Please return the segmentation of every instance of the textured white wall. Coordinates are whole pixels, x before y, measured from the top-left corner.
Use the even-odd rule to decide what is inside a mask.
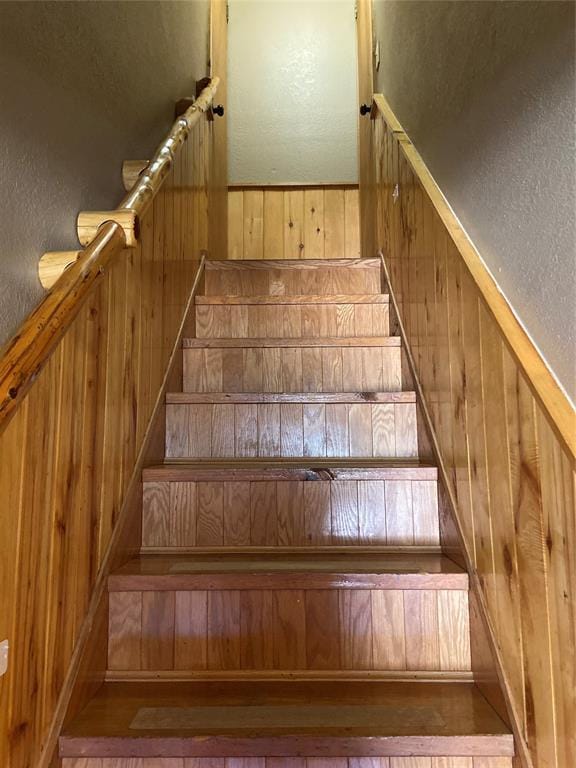
[[[229,179],[231,183],[357,182],[357,75],[354,0],[230,0],[228,69]]]
[[[194,92],[195,81],[207,73],[209,12],[208,0],[173,0],[92,2],[0,2],[0,346],[44,295],[37,277],[37,262],[44,250],[77,249],[75,222],[78,210],[114,208],[122,197],[121,168],[122,160],[149,156],[174,120],[174,99]]]
[[[374,32],[380,41],[381,57],[377,89],[384,93],[458,215],[507,298],[572,399],[576,399],[576,211],[575,69],[575,5],[571,2],[539,2],[492,0],[477,2],[414,0],[375,0]]]

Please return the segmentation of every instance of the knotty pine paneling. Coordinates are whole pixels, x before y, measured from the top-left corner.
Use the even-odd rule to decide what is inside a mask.
[[[244,348],[187,348],[183,349],[184,371],[184,392],[193,393],[225,392],[232,393],[268,392],[273,393],[321,392],[329,393],[344,392],[395,392],[402,391],[401,347],[284,347],[250,347],[248,339]]]
[[[302,589],[275,590],[265,589],[241,590],[149,591],[111,592],[110,596],[108,665],[110,670],[216,671],[233,670],[357,670],[450,672],[470,670],[468,595],[464,590]]]
[[[417,174],[423,169],[402,132],[392,132],[381,114],[373,123],[373,158],[376,166],[378,202],[377,241],[383,251],[419,377],[458,508],[458,519],[472,565],[477,571],[506,676],[508,690],[534,765],[559,766],[576,765],[575,635],[576,631],[576,546],[574,482],[574,456],[557,433],[486,303],[474,278]],[[392,195],[397,183],[399,195]]]
[[[316,303],[298,306],[285,304],[275,305],[207,305],[201,304],[196,306],[196,333],[199,338],[301,338],[387,336],[389,332],[389,311],[388,304],[380,303],[353,304],[349,303],[331,304],[322,304],[321,297],[317,297]]]
[[[230,188],[228,194],[228,259],[293,259],[356,258],[360,256],[358,187],[331,186],[277,188],[269,187]]]
[[[0,572],[3,594],[0,604],[0,638],[10,640],[8,673],[0,678],[0,765],[16,768],[39,764],[41,752],[86,614],[92,591],[115,527],[125,494],[161,385],[198,266],[201,250],[208,248],[208,210],[212,124],[203,119],[180,151],[171,173],[142,221],[140,244],[115,260],[85,303],[0,439],[0,493],[5,504],[0,542]]]
[[[144,548],[226,547],[270,546],[291,547],[352,545],[439,545],[439,533],[436,480],[402,480],[344,481],[215,482],[144,482],[142,542]]]
[[[166,408],[166,458],[188,458],[323,457],[417,457],[416,403],[339,403],[289,402],[285,403],[199,404],[168,404]]]
[[[411,757],[382,757],[334,758],[295,757],[289,758],[268,757],[246,758],[161,758],[161,768],[239,768],[240,761],[242,768],[512,768],[513,757],[460,757],[448,756],[424,757],[413,756]],[[150,759],[134,758],[63,758],[61,768],[152,768],[148,763]],[[154,768],[160,768],[158,763]]]

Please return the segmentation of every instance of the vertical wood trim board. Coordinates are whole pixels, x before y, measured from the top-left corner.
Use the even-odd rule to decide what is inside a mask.
[[[70,327],[0,439],[0,494],[6,506],[0,543],[0,572],[3,594],[0,604],[0,635],[11,644],[8,671],[0,680],[0,764],[14,767],[47,764],[52,755],[41,754],[61,694],[103,560],[108,549],[160,390],[203,251],[208,248],[208,204],[211,170],[212,123],[203,118],[178,155],[171,172],[142,221],[140,243],[115,260]]]
[[[378,245],[382,250],[441,455],[447,471],[451,495],[456,500],[458,523],[471,565],[476,570],[504,672],[508,698],[517,717],[517,724],[534,765],[567,766],[576,764],[576,677],[574,649],[576,645],[576,560],[575,467],[574,457],[555,429],[508,344],[451,232],[442,220],[408,157],[407,136],[382,115],[373,121],[372,145],[378,201],[376,227]],[[449,549],[460,546],[449,533],[442,543]]]
[[[215,117],[212,129],[213,143],[209,150],[212,164],[211,172],[212,176],[209,188],[209,229],[210,253],[212,259],[227,259],[227,228],[223,223],[227,222],[228,210],[228,148],[227,71],[228,3],[224,0],[210,0],[210,77],[218,76],[220,80],[214,104],[224,106],[224,115]]]
[[[288,259],[357,258],[360,254],[358,187],[329,185],[310,187],[230,187],[228,193],[228,259]]]

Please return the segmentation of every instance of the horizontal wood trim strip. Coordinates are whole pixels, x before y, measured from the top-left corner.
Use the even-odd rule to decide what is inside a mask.
[[[526,375],[529,386],[547,413],[554,428],[571,454],[572,458],[576,458],[576,410],[522,324],[481,257],[419,153],[411,142],[382,94],[374,94],[374,101],[382,116],[399,140],[400,149],[427,194],[430,201],[438,214],[468,269],[483,299],[497,323],[510,351]]]
[[[292,259],[232,260],[206,260],[206,271],[219,270],[231,270],[235,271],[252,270],[301,270],[305,271],[321,269],[343,268],[348,269],[379,269],[380,263],[377,257],[370,258],[308,259],[296,260]]]
[[[358,189],[358,184],[345,182],[339,183],[338,182],[324,183],[319,181],[310,183],[300,182],[289,182],[268,184],[262,183],[234,183],[228,184],[228,190],[233,191],[240,191],[244,190],[253,191],[276,191],[300,189],[311,190],[315,189],[322,190],[326,189],[347,190],[345,189],[354,190]]]
[[[416,397],[415,392],[372,392],[328,393],[315,392],[303,393],[179,393],[168,393],[165,400],[169,404],[196,404],[247,403],[375,403],[416,403]]]
[[[400,338],[395,336],[378,337],[336,337],[314,338],[196,338],[187,338],[183,340],[183,348],[246,348],[277,347],[286,348],[297,347],[304,348],[327,347],[400,347],[401,343]]]
[[[376,555],[380,554],[386,556],[392,554],[421,555],[442,555],[442,548],[438,545],[376,545],[364,546],[355,544],[344,546],[339,545],[302,547],[278,546],[217,546],[181,547],[159,546],[142,546],[140,555],[161,555],[165,556],[176,555],[186,555],[192,557],[207,555],[222,557],[233,555],[279,556],[286,555],[341,555]]]
[[[60,757],[143,757],[152,754],[159,758],[169,758],[175,754],[182,757],[229,757],[232,753],[236,758],[243,757],[278,756],[312,754],[317,758],[362,755],[366,757],[406,756],[411,757],[415,755],[438,756],[514,756],[514,744],[512,735],[432,736],[340,736],[338,730],[331,736],[282,736],[248,737],[212,735],[208,738],[177,736],[135,736],[133,732],[123,737],[76,737],[64,735],[60,740]]]
[[[296,460],[284,458],[280,462],[268,459],[260,461],[256,459],[232,462],[224,460],[205,459],[200,463],[174,461],[143,469],[143,482],[160,481],[230,481],[237,480],[250,481],[267,480],[271,481],[294,480],[317,481],[348,480],[437,480],[437,469],[433,466],[395,459],[387,465],[384,459],[355,461],[347,465],[327,460],[316,459],[313,466],[304,459]]]
[[[340,572],[322,573],[289,571],[284,573],[271,572],[259,573],[215,573],[147,575],[143,574],[115,574],[110,577],[108,583],[110,592],[150,591],[156,592],[237,590],[280,590],[299,589],[332,590],[344,589],[349,590],[466,590],[468,586],[468,578],[466,573],[442,574],[393,574],[389,573],[373,574]]]
[[[389,304],[389,294],[313,294],[291,295],[271,295],[247,296],[229,296],[205,295],[196,297],[196,305],[269,305],[289,305],[312,304],[318,305],[327,304]]]
[[[105,680],[109,682],[172,682],[213,681],[217,680],[242,682],[247,681],[292,681],[303,682],[312,680],[319,681],[366,681],[370,680],[390,682],[423,682],[469,683],[473,682],[473,675],[471,671],[383,670],[351,670],[334,669],[330,670],[208,670],[189,671],[181,670],[107,670]]]

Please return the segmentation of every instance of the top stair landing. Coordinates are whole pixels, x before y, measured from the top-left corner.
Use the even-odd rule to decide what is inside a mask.
[[[235,296],[357,294],[379,294],[381,290],[381,264],[378,258],[365,259],[277,260],[207,261],[205,267],[205,295],[210,296],[226,295]]]

